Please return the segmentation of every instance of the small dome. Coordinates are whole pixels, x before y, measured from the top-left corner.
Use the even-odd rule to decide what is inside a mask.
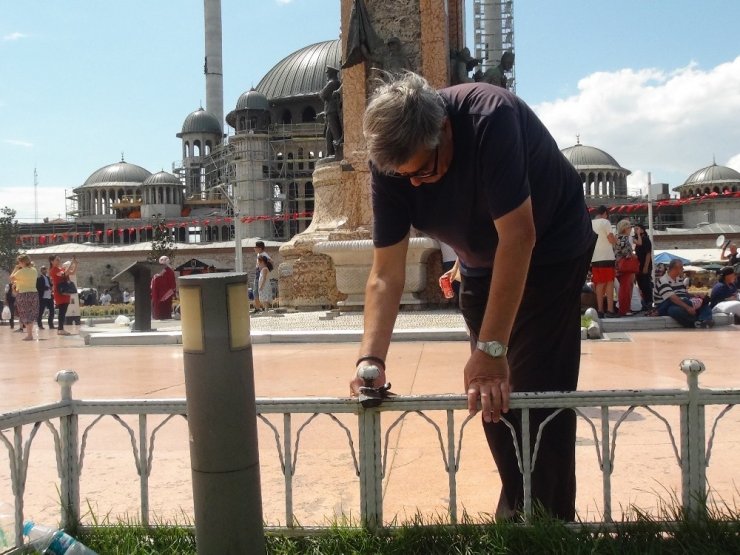
[[[624,168],[609,154],[597,148],[578,143],[575,145],[562,150],[563,155],[568,159],[575,168],[579,170],[588,169],[617,169],[625,171],[629,174],[630,172]]]
[[[252,89],[242,94],[238,99],[235,110],[237,111],[242,110],[258,110],[269,111],[269,103],[267,97],[253,88]]]
[[[141,185],[152,173],[137,165],[128,163],[124,161],[121,161],[99,169],[89,176],[81,187],[102,186]]]
[[[262,79],[255,89],[271,101],[304,96],[317,95],[326,83],[326,66],[330,65],[337,68],[341,67],[341,50],[339,40],[333,40],[318,43],[305,47],[289,55],[273,67]]]
[[[695,172],[688,177],[682,186],[695,185],[693,186],[702,185],[738,184],[740,184],[740,172],[728,167],[713,164]]]
[[[187,116],[184,121],[181,133],[176,135],[180,138],[183,134],[192,133],[211,133],[221,135],[222,131],[221,125],[216,117],[210,113],[206,111],[202,107]]]
[[[161,171],[151,175],[143,182],[142,186],[157,185],[182,185],[178,177],[168,172]]]

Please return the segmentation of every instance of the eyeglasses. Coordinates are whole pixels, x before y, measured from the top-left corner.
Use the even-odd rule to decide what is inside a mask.
[[[393,172],[395,171],[387,172],[389,176],[398,178],[415,179],[422,179],[431,177],[437,174],[438,164],[439,145],[434,150],[434,161],[431,170],[426,170],[422,168],[428,165],[428,163],[426,164],[420,169],[414,172]]]

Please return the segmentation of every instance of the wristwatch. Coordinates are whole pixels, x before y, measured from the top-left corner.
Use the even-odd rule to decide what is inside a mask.
[[[477,341],[476,348],[481,351],[487,354],[493,358],[500,358],[505,356],[507,352],[508,347],[497,341]]]

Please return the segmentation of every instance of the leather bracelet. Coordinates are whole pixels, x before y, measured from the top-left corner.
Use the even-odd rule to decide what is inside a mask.
[[[371,355],[364,355],[359,358],[356,362],[357,367],[361,362],[365,361],[379,363],[384,371],[386,366],[384,360],[378,357]]]

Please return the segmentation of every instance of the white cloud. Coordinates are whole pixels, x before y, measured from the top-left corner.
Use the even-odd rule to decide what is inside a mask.
[[[29,37],[25,34],[20,32],[13,32],[11,33],[3,36],[2,40],[6,42],[9,41],[14,41]]]
[[[275,0],[276,2],[276,3],[284,5],[290,4],[293,0]]]
[[[725,165],[738,171],[740,171],[740,153],[738,153],[731,157]]]
[[[34,187],[30,178],[30,185],[24,186],[0,187],[0,207],[7,206],[17,211],[16,219],[21,222],[33,222],[35,212]],[[40,220],[46,217],[53,219],[60,216],[64,218],[65,196],[65,190],[61,188],[39,186],[36,195],[38,202],[38,215]]]
[[[23,147],[28,148],[32,148],[34,144],[26,141],[11,139],[4,139],[3,142],[10,145]]]
[[[563,149],[574,144],[579,133],[581,143],[602,149],[612,155],[620,164],[634,172],[627,184],[633,187],[644,187],[647,172],[652,171],[653,181],[670,181],[672,187],[678,185],[691,173],[712,163],[713,158],[724,160],[731,158],[737,163],[737,149],[740,144],[740,127],[737,115],[740,111],[740,57],[707,70],[701,70],[694,64],[668,72],[656,69],[624,69],[613,72],[596,72],[579,81],[577,95],[537,105],[534,109]]]

